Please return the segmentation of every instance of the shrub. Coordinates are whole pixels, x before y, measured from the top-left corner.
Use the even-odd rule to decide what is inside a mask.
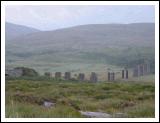
[[[38,72],[37,72],[33,69],[31,68],[21,67],[17,67],[14,69],[21,69],[22,71],[22,76],[38,76]]]

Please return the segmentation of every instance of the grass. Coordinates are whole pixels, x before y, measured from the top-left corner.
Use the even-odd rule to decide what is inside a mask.
[[[72,107],[67,106],[63,105],[57,105],[53,108],[45,108],[45,107],[34,104],[23,102],[24,103],[16,102],[15,102],[12,100],[10,105],[9,105],[6,107],[7,113],[6,117],[13,118],[13,117],[16,118],[20,118],[18,117],[25,118],[33,118],[37,117],[44,118],[53,118],[51,117],[61,118],[78,117],[82,117],[80,113],[78,112]]]
[[[155,111],[154,102],[154,98],[155,100],[154,93],[155,87],[153,82],[117,82],[113,83],[105,82],[95,83],[72,81],[63,81],[65,80],[58,81],[53,79],[41,78],[23,78],[11,79],[11,78],[6,80],[6,117],[39,117],[37,118],[46,117],[83,117],[79,112],[79,110],[86,111],[98,111],[113,114],[120,112],[122,113],[126,113],[128,117],[154,117],[154,109]],[[47,100],[56,103],[55,107],[50,108],[46,108],[41,104]]]
[[[35,53],[35,51],[32,51],[32,53],[26,52],[24,49],[20,52],[19,46],[18,51],[14,50],[13,51],[13,47],[9,47],[10,51],[8,53],[6,50],[6,66],[11,67],[16,67],[23,66],[31,68],[33,68],[41,74],[45,72],[55,72],[59,71],[63,72],[67,71],[82,72],[86,71],[89,72],[93,71],[97,72],[106,71],[107,68],[112,68],[116,67],[117,68],[122,68],[126,66],[127,64],[133,67],[134,65],[138,64],[136,60],[145,59],[149,60],[151,64],[151,68],[154,68],[153,64],[154,62],[154,48],[152,47],[113,47],[109,47],[91,50],[90,49],[86,50],[64,49],[66,50],[62,51],[59,49],[55,52],[53,48],[52,49],[53,52],[45,52],[48,51],[48,47],[46,50],[42,49],[45,51]],[[17,54],[21,54],[20,56]]]
[[[155,108],[154,101],[152,100],[148,100],[148,102],[141,103],[134,106],[130,108],[126,109],[126,111],[129,115],[129,117],[134,117],[134,118],[138,117],[142,117],[146,118],[150,117],[154,117],[154,112],[155,114],[154,110]]]

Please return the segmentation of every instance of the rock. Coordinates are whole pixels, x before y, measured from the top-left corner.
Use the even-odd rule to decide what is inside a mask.
[[[48,108],[54,106],[56,104],[48,101],[44,101],[43,106]]]
[[[87,117],[90,118],[110,118],[113,117],[109,114],[100,112],[89,112],[79,111],[82,115]]]
[[[123,113],[116,113],[112,116],[118,118],[122,118],[127,117],[127,115]]]

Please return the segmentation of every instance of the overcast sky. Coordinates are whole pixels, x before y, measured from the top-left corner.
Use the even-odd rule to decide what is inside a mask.
[[[135,6],[129,5],[124,6],[116,5],[106,5],[102,6],[102,5],[97,6],[93,5],[87,6],[74,5],[70,6],[64,5],[49,5],[39,5],[35,6],[27,5],[18,5],[20,6],[14,5],[7,5],[5,11],[5,17],[7,22],[11,22],[17,24],[24,25],[32,27],[43,30],[50,30],[60,28],[68,27],[78,25],[88,24],[117,23],[132,23],[149,22],[153,22],[155,21],[155,17],[154,6],[148,5],[133,5]]]

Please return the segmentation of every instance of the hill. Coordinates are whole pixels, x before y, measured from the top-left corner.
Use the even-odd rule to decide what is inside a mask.
[[[30,46],[30,45],[35,46],[39,44],[38,46],[45,46],[49,45],[54,46],[54,48],[58,46],[61,48],[65,46],[66,47],[79,49],[83,47],[92,48],[99,47],[97,46],[101,47],[105,45],[127,46],[135,45],[142,46],[154,46],[154,24],[152,23],[140,23],[136,24],[96,24],[84,25],[67,28],[50,31],[43,31],[24,36],[19,37],[15,39],[14,40],[15,43],[21,43],[20,45],[24,44]],[[17,33],[18,36],[18,32],[14,32]],[[20,32],[23,33],[23,32],[24,31]],[[7,31],[6,34],[8,33]]]
[[[133,24],[95,24],[83,25],[67,28],[49,31],[43,31],[32,33],[14,38],[15,39],[6,40],[6,65],[14,66],[23,65],[21,66],[34,67],[45,71],[49,71],[76,70],[82,69],[86,71],[92,66],[91,63],[96,65],[101,64],[111,64],[124,66],[124,65],[132,63],[136,63],[137,60],[142,59],[149,59],[154,64],[154,45],[155,41],[154,33],[155,35],[154,28],[154,23],[135,23]]]
[[[33,28],[25,26],[15,24],[7,22],[5,24],[5,35],[6,33],[5,37],[6,35],[6,40],[13,39],[19,36],[22,36],[23,35],[32,33],[40,31],[40,30]]]

